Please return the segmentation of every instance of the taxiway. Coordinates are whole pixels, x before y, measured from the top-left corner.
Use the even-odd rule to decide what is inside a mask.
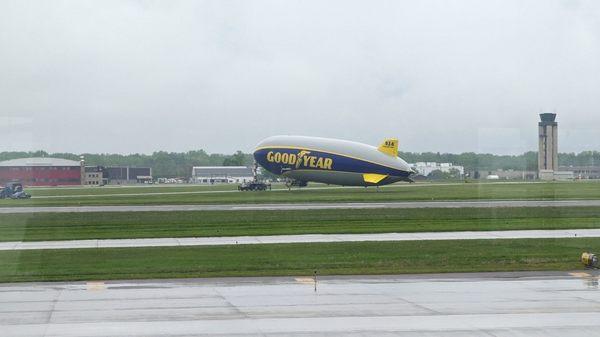
[[[419,201],[397,202],[369,202],[309,203],[250,204],[218,204],[168,205],[140,205],[86,206],[46,206],[0,207],[0,213],[64,213],[87,212],[122,212],[177,211],[242,211],[279,210],[306,210],[329,209],[366,209],[389,208],[409,209],[414,208],[490,208],[513,207],[600,207],[600,200],[592,200],[574,199],[572,200],[473,200],[451,201]]]
[[[524,230],[490,231],[430,232],[400,233],[352,234],[317,234],[295,235],[249,236],[225,237],[192,237],[170,238],[124,239],[104,239],[82,240],[52,241],[0,242],[0,251],[13,250],[58,249],[97,248],[142,247],[206,246],[244,244],[272,244],[295,243],[342,242],[383,241],[410,241],[433,240],[456,240],[499,239],[568,238],[600,237],[600,229],[572,229],[570,230]]]

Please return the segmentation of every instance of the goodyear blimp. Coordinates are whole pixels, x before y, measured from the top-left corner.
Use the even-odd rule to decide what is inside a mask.
[[[308,182],[316,182],[347,186],[379,186],[401,181],[411,181],[410,176],[414,173],[405,161],[398,157],[398,139],[387,139],[378,147],[351,141],[325,138],[300,136],[274,136],[265,139],[258,144],[253,154],[256,162],[265,169],[270,172],[300,183],[301,187]]]

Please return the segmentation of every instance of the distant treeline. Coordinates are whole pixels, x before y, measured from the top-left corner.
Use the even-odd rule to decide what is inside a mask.
[[[243,153],[239,151],[231,155],[219,154],[209,154],[202,150],[184,152],[170,152],[160,151],[149,154],[83,154],[87,165],[152,167],[154,177],[190,177],[192,166],[223,166],[252,165],[253,161],[252,155]],[[500,169],[529,170],[533,171],[537,170],[537,152],[530,151],[520,155],[505,155],[479,154],[470,152],[457,154],[427,152],[423,153],[401,152],[398,154],[408,162],[447,162],[463,166],[468,170],[493,170]],[[585,151],[580,153],[559,153],[559,162],[560,166],[600,166],[600,151]],[[19,158],[36,157],[56,157],[79,161],[80,154],[64,153],[50,153],[43,151],[34,152],[0,152],[0,161]]]
[[[518,155],[505,155],[479,154],[470,152],[458,154],[440,153],[435,153],[429,152],[423,153],[401,152],[398,154],[409,163],[419,162],[447,162],[463,166],[468,170],[490,170],[505,169],[537,171],[538,166],[537,159],[538,152],[531,151]],[[600,152],[596,151],[586,151],[578,153],[559,153],[559,166],[600,166]]]
[[[231,155],[217,154],[208,154],[203,150],[197,150],[185,152],[170,152],[160,151],[149,154],[91,154],[87,153],[81,154],[84,156],[86,165],[148,167],[152,167],[154,177],[166,177],[170,178],[179,177],[189,177],[193,166],[218,166],[223,165],[227,166],[252,165],[253,161],[252,155],[243,153],[239,151]],[[33,152],[0,152],[0,161],[20,158],[35,157],[55,157],[79,161],[80,159],[80,154],[67,153],[49,153],[45,151],[37,151]]]
[[[426,153],[399,152],[399,156],[409,163],[422,162],[428,162],[451,163],[455,165],[459,165],[464,166],[466,170],[489,170],[504,169],[527,170],[537,170],[537,152],[529,152],[519,155],[504,155],[480,154],[469,152],[458,154],[424,152]]]

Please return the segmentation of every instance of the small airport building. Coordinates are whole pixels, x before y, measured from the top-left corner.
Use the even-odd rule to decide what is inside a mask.
[[[19,181],[28,186],[50,186],[73,185],[81,185],[82,173],[82,167],[80,162],[76,161],[59,158],[43,157],[36,157],[32,158],[23,158],[4,161],[0,162],[0,185],[3,185],[10,181]]]
[[[90,186],[101,186],[110,184],[117,185],[129,185],[136,184],[153,183],[152,169],[148,167],[110,166],[111,167],[97,166],[85,166],[83,185]]]
[[[409,163],[408,165],[419,173],[419,175],[426,176],[430,174],[435,171],[440,171],[444,173],[450,173],[454,170],[459,172],[460,176],[464,175],[465,171],[463,166],[455,165],[451,163],[424,162],[423,162],[419,162],[415,163]]]
[[[562,166],[558,169],[563,172],[573,172],[573,179],[600,179],[600,166],[589,165],[587,166]]]
[[[102,186],[107,184],[107,180],[103,174],[103,167],[99,166],[86,166],[84,169],[84,181],[83,185],[96,186]]]
[[[252,167],[240,166],[196,166],[192,168],[191,183],[204,184],[229,183],[240,183],[252,181],[254,176]]]
[[[148,167],[140,167],[118,166],[112,167],[105,167],[102,169],[106,183],[111,184],[116,184],[120,185],[125,184],[136,184],[149,183],[153,181],[152,168]]]

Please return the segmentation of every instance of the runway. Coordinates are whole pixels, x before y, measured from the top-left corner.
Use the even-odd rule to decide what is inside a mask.
[[[72,336],[95,337],[120,336],[204,336],[228,335],[243,336],[357,336],[373,335],[394,336],[497,336],[597,336],[600,326],[600,294],[597,274],[579,273],[504,273],[429,275],[326,277],[318,279],[316,289],[312,277],[207,279],[19,284],[0,285],[0,328],[3,335],[28,337],[47,336]]]
[[[587,206],[600,207],[600,200],[591,200],[576,199],[572,200],[473,200],[451,201],[418,201],[396,202],[364,202],[316,203],[289,203],[267,204],[227,204],[201,205],[197,204],[191,205],[125,205],[103,206],[84,206],[10,207],[0,207],[0,213],[66,213],[89,212],[138,212],[161,211],[247,211],[274,210],[307,210],[330,209],[366,209],[389,208],[405,209],[420,208],[488,208],[511,207],[580,207]]]
[[[439,232],[391,233],[363,234],[319,234],[297,235],[249,236],[227,237],[201,237],[125,239],[79,240],[57,241],[5,242],[0,242],[0,251],[14,250],[60,249],[91,248],[149,247],[201,246],[230,245],[300,243],[337,242],[386,241],[452,240],[499,239],[555,238],[569,238],[600,237],[600,229],[572,229],[570,230],[527,230]]]

